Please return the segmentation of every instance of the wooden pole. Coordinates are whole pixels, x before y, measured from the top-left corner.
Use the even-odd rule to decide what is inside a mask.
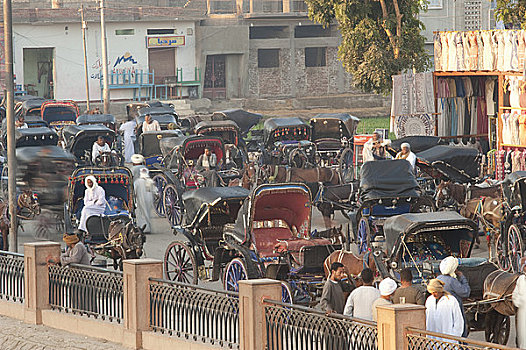
[[[105,114],[110,114],[110,102],[109,81],[108,64],[107,45],[106,34],[105,15],[104,0],[100,0],[100,5],[101,27],[101,37],[102,57],[103,79],[103,109]]]
[[[84,8],[82,4],[81,7],[80,11],[81,15],[81,20],[82,38],[83,44],[84,64],[85,82],[87,110],[89,111],[91,108],[90,104],[89,87],[88,65],[87,60],[87,54],[86,33],[87,25],[84,18]]]

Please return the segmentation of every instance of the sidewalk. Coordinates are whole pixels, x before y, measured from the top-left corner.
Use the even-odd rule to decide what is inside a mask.
[[[89,350],[130,350],[122,346],[102,340],[77,335],[43,326],[29,325],[18,320],[0,316],[0,350],[54,350],[59,349],[78,350],[82,349]]]

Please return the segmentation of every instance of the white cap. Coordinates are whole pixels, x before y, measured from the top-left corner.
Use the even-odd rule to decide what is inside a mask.
[[[379,285],[380,294],[383,296],[388,296],[394,293],[396,290],[398,286],[396,282],[392,279],[388,277],[381,281]]]
[[[458,259],[452,256],[449,256],[442,260],[440,264],[440,270],[443,275],[449,275],[453,277],[457,277],[456,276],[455,272],[458,267],[459,264]]]

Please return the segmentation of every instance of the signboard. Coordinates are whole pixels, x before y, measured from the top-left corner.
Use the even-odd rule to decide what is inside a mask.
[[[146,44],[147,48],[163,48],[170,47],[185,46],[185,36],[146,36]]]

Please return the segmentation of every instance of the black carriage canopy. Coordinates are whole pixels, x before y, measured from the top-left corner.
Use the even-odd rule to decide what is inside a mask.
[[[15,129],[15,137],[16,147],[39,146],[43,146],[58,145],[58,137],[57,133],[53,129],[46,127],[37,127],[33,128]],[[4,133],[3,137],[3,141],[6,146],[7,143],[7,133]]]
[[[175,117],[173,114],[152,114],[151,116],[153,120],[155,120],[158,122],[162,129],[166,129],[171,126],[171,127],[176,128],[178,127],[176,115]],[[137,125],[142,125],[145,119],[145,115],[141,115],[136,119]]]
[[[458,147],[446,145],[438,145],[427,150],[416,154],[418,158],[438,170],[451,180],[463,183],[476,181],[474,179],[479,176],[480,155],[479,151],[473,148],[465,147]]]
[[[423,213],[411,213],[399,215],[387,218],[384,223],[383,227],[388,253],[394,259],[401,251],[404,255],[409,250],[411,250],[407,243],[420,243],[428,245],[427,249],[433,250],[438,249],[435,253],[444,254],[457,256],[461,250],[461,241],[470,242],[469,250],[468,257],[478,232],[478,227],[476,223],[468,219],[453,211],[439,211],[441,212]],[[415,256],[415,260],[419,260]]]
[[[412,152],[416,154],[417,153],[425,151],[435,146],[439,145],[443,142],[440,137],[432,136],[408,136],[403,138],[397,139],[392,141],[391,146],[396,152],[401,151],[401,143],[409,143]]]
[[[77,120],[77,124],[79,125],[92,124],[115,124],[115,120],[116,120],[114,116],[110,114],[83,114],[78,116]]]
[[[360,171],[360,198],[362,201],[386,198],[407,197],[416,197],[420,196],[420,189],[417,181],[411,167],[410,163],[405,160],[379,160],[377,161],[371,161],[364,163]]]
[[[176,112],[172,106],[167,105],[163,105],[161,106],[147,106],[139,108],[139,109],[138,113],[139,117],[143,117],[147,114],[150,114],[152,117],[158,115],[171,115],[177,118],[178,116]]]
[[[157,156],[162,154],[166,155],[162,152],[163,148],[162,144],[166,142],[173,142],[167,140],[172,140],[176,138],[184,137],[181,131],[176,129],[176,130],[150,131],[141,134],[139,140],[140,147],[142,155],[146,157]],[[169,144],[164,144],[166,148],[170,147]],[[168,152],[172,149],[170,148]]]
[[[50,146],[36,147],[25,147],[17,148],[16,153],[17,161],[20,163],[46,162],[54,160],[63,161],[74,162],[75,160],[74,156],[69,152],[58,146],[54,145],[48,145]]]
[[[68,150],[78,158],[84,155],[84,151],[87,150],[91,151],[94,143],[97,141],[98,136],[103,136],[108,144],[111,146],[115,137],[115,132],[103,125],[68,125],[61,131]]]
[[[253,190],[249,197],[246,199],[238,213],[233,234],[236,240],[242,243],[259,242],[260,243],[266,239],[270,241],[273,246],[276,242],[275,234],[282,235],[284,239],[289,239],[295,236],[294,230],[303,237],[310,237],[311,217],[311,194],[309,188],[304,184],[288,183],[286,184],[267,184],[261,185]]]
[[[78,202],[84,195],[86,188],[84,182],[87,176],[92,175],[97,179],[98,185],[102,187],[105,191],[106,199],[113,197],[124,201],[130,213],[134,213],[133,196],[133,183],[131,171],[127,168],[123,167],[105,168],[82,168],[75,170],[71,176],[68,188],[68,197],[70,210],[75,208]]]
[[[264,142],[268,145],[276,141],[285,140],[309,140],[311,129],[310,125],[300,118],[296,117],[291,117],[289,118],[275,118],[267,119],[264,123]]]
[[[30,115],[37,116],[41,116],[41,107],[42,105],[50,100],[45,99],[40,97],[41,98],[37,97],[35,98],[31,98],[24,101],[16,112],[17,117],[21,115],[26,116]]]
[[[194,129],[196,135],[213,136],[221,138],[225,143],[233,144],[237,145],[239,140],[239,128],[237,124],[233,121],[227,120],[222,121],[202,121],[197,124]]]
[[[504,196],[510,205],[512,207],[520,205],[522,209],[526,208],[526,171],[518,171],[507,175],[501,185],[502,191]]]
[[[207,187],[185,192],[182,197],[184,204],[184,221],[186,226],[188,226],[201,223],[205,218],[208,222],[208,217],[213,215],[214,219],[210,217],[213,226],[221,226],[228,222],[221,222],[226,220],[233,223],[243,202],[248,196],[250,191],[242,187],[237,186],[235,187]],[[215,209],[209,211],[210,206]],[[218,217],[223,216],[225,217],[222,219]]]
[[[41,106],[41,111],[42,119],[49,123],[64,122],[76,122],[78,114],[78,110],[76,106],[71,102],[51,102],[51,101]]]
[[[40,117],[41,116],[29,115],[31,116],[26,116],[24,119],[25,123],[27,124],[29,128],[40,127],[49,127],[49,124]]]
[[[213,113],[212,118],[211,116],[212,121],[225,120],[230,120],[236,123],[239,127],[242,133],[245,134],[254,126],[258,124],[263,117],[261,114],[248,112],[242,109],[228,109],[230,110],[218,111]]]
[[[360,120],[360,119],[349,114],[343,113],[323,113],[315,116],[311,119],[310,124],[312,128],[312,140],[327,139],[341,139],[343,136],[349,139],[353,137]]]
[[[186,161],[190,159],[197,160],[207,147],[210,151],[216,155],[218,163],[219,162],[224,159],[225,154],[222,140],[217,137],[200,136],[193,135],[189,136],[180,137],[173,141],[173,146],[170,153],[173,155],[174,149],[178,149],[177,154],[184,157]]]

